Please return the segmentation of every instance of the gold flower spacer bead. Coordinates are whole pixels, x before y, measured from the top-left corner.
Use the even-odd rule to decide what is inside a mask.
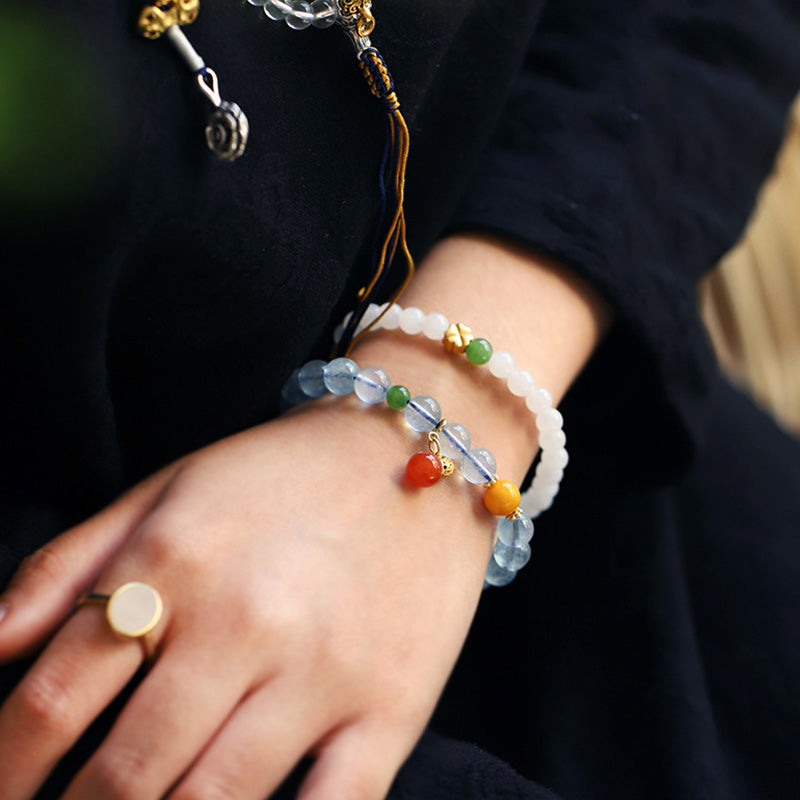
[[[475,338],[470,327],[461,323],[454,323],[449,326],[444,335],[443,342],[446,350],[451,353],[463,353],[467,347]]]
[[[455,469],[455,463],[449,458],[445,456],[439,456],[442,464],[442,477],[450,477],[454,473]]]
[[[184,26],[191,23],[197,18],[199,11],[199,0],[157,0],[154,4],[147,6],[142,10],[138,22],[138,30],[145,38],[157,39],[170,27],[174,25]]]

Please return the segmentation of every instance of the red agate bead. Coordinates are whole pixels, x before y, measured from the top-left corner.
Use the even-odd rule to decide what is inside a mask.
[[[431,453],[427,452],[419,452],[411,456],[407,464],[406,471],[406,478],[412,485],[423,488],[431,486],[441,478],[442,474],[442,464],[440,459]]]

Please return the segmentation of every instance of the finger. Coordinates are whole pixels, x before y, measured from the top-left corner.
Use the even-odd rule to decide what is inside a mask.
[[[102,745],[71,783],[62,800],[116,800],[120,798],[135,798],[139,800],[156,800],[163,797],[213,737],[248,689],[248,678],[243,667],[237,668],[235,658],[221,672],[219,653],[210,652],[206,641],[188,647],[167,643],[161,656],[143,683],[137,689]]]
[[[354,723],[336,732],[321,750],[317,759],[302,784],[297,800],[329,800],[334,797],[346,798],[350,800],[384,800],[400,767],[407,757],[413,745],[408,738],[387,729],[385,724],[369,723],[363,720]]]
[[[131,679],[142,662],[141,642],[120,640],[111,632],[101,609],[87,607],[81,610],[62,628],[11,694],[0,709],[0,784],[2,800],[28,800],[44,781],[56,763],[70,748],[96,717]]]
[[[322,704],[314,701],[311,691],[300,689],[283,675],[266,684],[243,701],[184,778],[169,796],[169,800],[197,800],[201,798],[235,798],[239,800],[262,800],[271,795],[325,729],[320,710]]]
[[[25,559],[0,599],[0,608],[6,609],[0,625],[0,662],[16,657],[40,646],[73,610],[77,597],[93,584],[100,571],[152,507],[178,469],[177,465],[171,465],[129,491],[111,505],[88,520],[66,532]]]

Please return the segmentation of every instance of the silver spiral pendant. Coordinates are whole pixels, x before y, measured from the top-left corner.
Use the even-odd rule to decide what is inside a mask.
[[[209,117],[205,130],[207,144],[212,153],[222,160],[230,162],[234,161],[242,155],[245,149],[249,133],[249,122],[241,108],[234,102],[220,101]]]

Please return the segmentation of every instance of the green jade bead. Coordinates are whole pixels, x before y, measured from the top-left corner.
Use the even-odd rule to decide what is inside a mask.
[[[465,354],[469,362],[475,365],[482,365],[487,363],[493,355],[493,349],[489,341],[483,338],[474,338],[467,346],[465,350]]]
[[[409,390],[405,386],[399,385],[394,385],[388,389],[386,397],[387,405],[393,409],[398,410],[403,410],[408,403],[411,397]]]

